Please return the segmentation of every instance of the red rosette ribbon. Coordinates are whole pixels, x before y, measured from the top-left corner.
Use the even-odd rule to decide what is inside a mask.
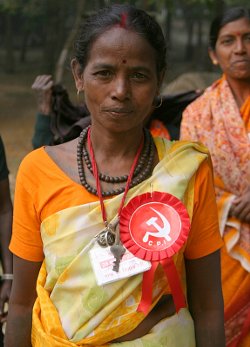
[[[172,256],[178,252],[187,239],[190,227],[190,220],[185,206],[178,198],[168,193],[158,192],[157,191],[150,193],[145,193],[135,197],[122,209],[120,216],[120,237],[123,244],[133,255],[143,260],[150,261],[152,265],[150,270],[144,272],[142,286],[142,295],[140,303],[137,310],[146,314],[151,306],[153,286],[154,274],[159,263],[163,266],[173,297],[177,313],[181,308],[186,307],[186,302],[181,285],[178,273],[175,266]]]

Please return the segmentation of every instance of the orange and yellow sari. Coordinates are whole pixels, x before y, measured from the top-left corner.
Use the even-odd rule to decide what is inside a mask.
[[[33,309],[32,342],[33,347],[71,347],[75,346],[130,347],[157,347],[161,346],[178,347],[195,347],[194,324],[188,309],[184,308],[174,315],[163,319],[152,328],[149,333],[135,340],[118,343],[109,342],[134,330],[145,317],[143,313],[138,313],[137,308],[141,298],[141,290],[142,274],[137,275],[100,286],[96,283],[88,251],[94,246],[95,235],[103,229],[99,200],[89,203],[60,210],[44,219],[41,225],[41,234],[45,259],[38,277],[37,288],[38,296]],[[181,143],[174,144],[159,138],[155,140],[160,160],[153,175],[139,185],[129,190],[128,200],[150,189],[152,183],[156,191],[166,191],[173,194],[184,202],[191,218],[193,213],[195,174],[199,167],[208,157],[207,149],[197,144]],[[164,293],[169,293],[170,289],[163,273],[163,268],[158,268],[155,276],[152,308]],[[111,221],[115,218],[122,198],[122,194],[104,201]],[[186,290],[183,248],[174,257],[175,264],[182,280],[184,293]],[[220,242],[215,234],[210,252],[220,247]]]
[[[234,218],[229,216],[229,211],[234,198],[240,196],[245,190],[249,189],[250,177],[250,95],[239,110],[226,78],[223,77],[205,90],[204,94],[187,107],[183,114],[181,129],[181,138],[199,141],[206,145],[210,151],[214,168],[215,182],[221,234],[225,243],[222,253],[222,280],[225,308],[225,326],[227,347],[245,347],[250,346],[250,225]]]

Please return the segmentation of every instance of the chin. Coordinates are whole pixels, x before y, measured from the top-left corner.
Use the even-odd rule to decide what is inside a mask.
[[[240,72],[237,76],[237,79],[240,80],[245,81],[249,81],[250,84],[250,74],[240,74]]]
[[[239,80],[241,81],[250,80],[250,73],[249,71],[245,72],[247,71],[234,71],[234,72],[230,74],[225,74],[232,80],[239,81]]]

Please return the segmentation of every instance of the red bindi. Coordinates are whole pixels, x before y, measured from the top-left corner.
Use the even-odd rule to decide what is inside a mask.
[[[121,16],[120,26],[121,28],[125,28],[126,30],[127,25],[126,21],[127,23],[127,13],[122,13]]]
[[[121,63],[126,64],[127,62],[127,60],[125,59],[121,61],[123,62]]]
[[[237,36],[241,36],[241,33],[240,32],[236,32],[235,35]]]

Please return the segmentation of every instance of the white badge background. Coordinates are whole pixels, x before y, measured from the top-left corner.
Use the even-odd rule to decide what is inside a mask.
[[[113,271],[113,264],[115,260],[114,256],[111,252],[109,247],[105,248],[100,247],[99,245],[95,244],[93,248],[89,252],[91,263],[95,274],[96,280],[98,285],[102,285],[133,276],[134,275],[148,271],[151,267],[151,262],[145,261],[140,259],[136,257],[131,253],[127,249],[120,263],[119,272]]]

